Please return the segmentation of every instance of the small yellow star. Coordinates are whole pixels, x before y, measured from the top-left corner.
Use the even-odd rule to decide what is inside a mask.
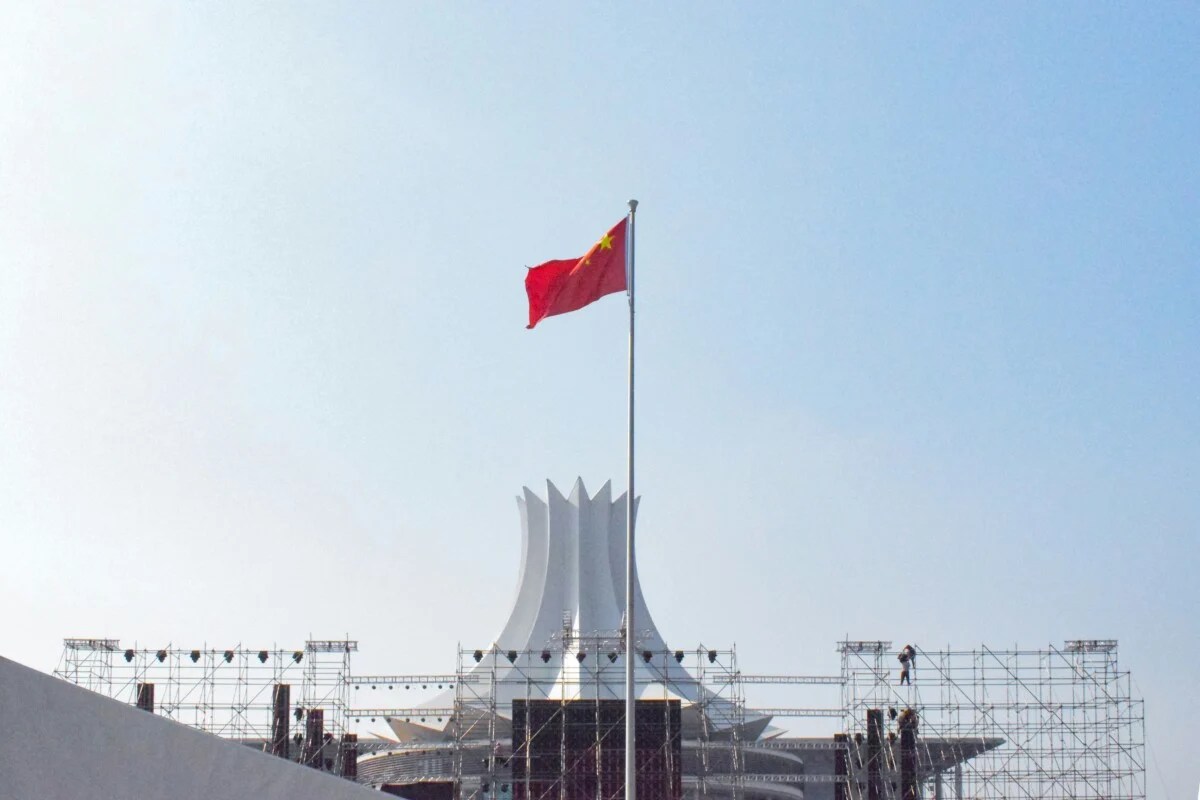
[[[612,243],[613,239],[611,235],[605,234],[599,242],[597,247],[601,250],[612,250]]]

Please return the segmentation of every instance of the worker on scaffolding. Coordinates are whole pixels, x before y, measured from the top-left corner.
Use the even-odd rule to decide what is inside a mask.
[[[915,672],[915,662],[916,650],[911,644],[907,644],[898,655],[898,659],[901,665],[900,680],[900,684],[907,684],[911,685],[911,674]]]

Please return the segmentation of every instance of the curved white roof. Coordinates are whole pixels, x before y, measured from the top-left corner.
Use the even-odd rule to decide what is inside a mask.
[[[623,629],[627,497],[623,493],[613,501],[609,482],[591,497],[579,478],[566,497],[548,480],[546,501],[526,487],[517,499],[522,525],[522,559],[516,595],[506,625],[458,690],[458,699],[472,709],[494,708],[497,718],[508,718],[515,699],[583,699],[624,697]],[[679,699],[685,708],[701,706],[712,730],[727,729],[736,719],[732,704],[708,691],[673,657],[653,621],[635,575],[635,636],[635,680],[639,699]],[[438,736],[441,731],[397,720],[388,722],[402,740]],[[767,725],[767,717],[744,721],[752,740]],[[429,708],[453,706],[455,694],[448,692],[428,702]]]

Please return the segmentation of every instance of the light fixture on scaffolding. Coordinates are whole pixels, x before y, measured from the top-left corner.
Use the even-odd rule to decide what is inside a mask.
[[[674,654],[675,659],[678,664],[683,662],[685,656],[684,651],[680,650],[676,650]]]
[[[292,656],[293,660],[296,664],[300,663],[303,657],[303,651],[296,650]]]

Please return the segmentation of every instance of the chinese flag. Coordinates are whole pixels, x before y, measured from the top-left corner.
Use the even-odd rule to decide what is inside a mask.
[[[577,310],[608,294],[624,291],[626,287],[626,241],[627,219],[622,219],[593,245],[583,257],[577,259],[549,261],[530,269],[524,279],[529,302],[529,330],[544,318]]]

